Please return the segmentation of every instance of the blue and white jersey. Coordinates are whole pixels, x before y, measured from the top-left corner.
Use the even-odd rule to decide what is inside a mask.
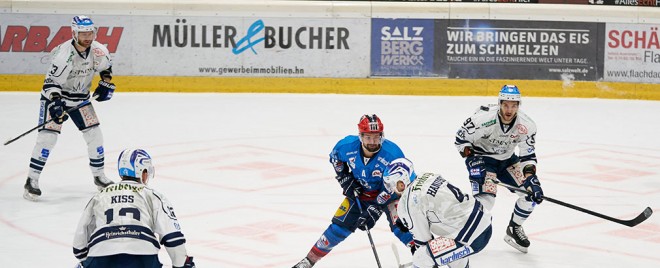
[[[163,195],[144,185],[135,181],[123,180],[119,183],[110,185],[95,195],[88,203],[81,217],[74,237],[73,246],[74,255],[81,261],[87,258],[120,254],[143,255],[157,255],[161,244],[165,246],[174,266],[183,266],[187,255],[184,236],[181,231],[172,206]]]
[[[383,174],[389,162],[398,158],[405,157],[402,151],[394,142],[384,139],[380,150],[372,158],[365,158],[362,153],[362,146],[359,137],[355,135],[349,135],[337,143],[330,154],[330,162],[334,165],[336,173],[340,173],[344,167],[344,163],[346,163],[354,177],[363,187],[367,196],[375,198],[377,194],[385,189],[383,183]],[[364,196],[359,199],[372,200]]]
[[[74,106],[90,98],[90,90],[92,81],[95,73],[110,69],[112,65],[112,61],[108,49],[97,41],[93,41],[87,51],[81,53],[77,51],[72,40],[69,40],[54,48],[51,54],[51,64],[50,69],[46,75],[41,94],[48,99],[52,93],[59,93],[66,102],[67,106]]]
[[[521,165],[523,167],[529,164],[536,165],[535,144],[535,138],[537,130],[535,122],[519,109],[515,119],[509,126],[502,124],[498,115],[499,110],[499,106],[483,106],[484,110],[479,111],[466,120],[457,132],[455,144],[459,152],[463,152],[464,148],[468,146],[473,148],[475,154],[486,156],[499,160],[505,160],[510,158],[515,152],[516,147],[518,146]]]
[[[461,190],[444,179],[441,175],[433,173],[424,173],[406,187],[402,194],[397,207],[398,215],[402,222],[410,231],[413,235],[415,240],[421,245],[438,236],[454,239],[465,244],[471,244],[490,224],[490,214],[482,208],[481,204],[468,194],[464,194]]]

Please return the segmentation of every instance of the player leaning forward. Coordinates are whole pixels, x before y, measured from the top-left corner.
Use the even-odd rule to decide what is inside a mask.
[[[482,106],[480,110],[465,121],[457,133],[455,144],[460,153],[465,159],[474,196],[490,211],[493,208],[497,191],[496,181],[528,190],[528,194],[520,193],[506,231],[505,241],[512,246],[522,252],[526,253],[530,243],[521,225],[531,214],[536,204],[541,203],[543,196],[543,192],[536,174],[536,163],[535,146],[536,124],[525,114],[519,110],[521,95],[517,87],[512,85],[504,85],[499,94],[499,105]],[[515,154],[515,147],[518,147],[520,157]]]
[[[171,204],[162,194],[147,186],[148,182],[153,178],[155,171],[151,158],[147,152],[141,149],[126,149],[120,155],[118,161],[118,172],[122,179],[119,183],[108,186],[95,195],[88,203],[81,217],[74,237],[73,250],[74,256],[81,261],[81,266],[87,268],[110,268],[114,267],[131,268],[150,268],[163,267],[157,258],[160,244],[164,245],[172,261],[173,267],[183,267],[190,268],[195,267],[192,257],[187,256],[185,244],[185,239]]]
[[[387,190],[401,196],[397,208],[401,228],[407,228],[413,236],[415,245],[422,248],[417,249],[413,256],[413,267],[427,268],[446,265],[450,268],[464,268],[469,267],[468,257],[482,250],[487,244],[492,234],[491,219],[490,213],[484,209],[481,203],[451,184],[438,174],[430,173],[425,173],[416,178],[412,163],[407,158],[400,158],[391,162],[386,169],[383,180]]]
[[[67,115],[64,111],[90,99],[89,93],[93,77],[96,72],[100,73],[101,79],[94,93],[95,99],[100,102],[111,99],[116,86],[111,82],[112,76],[112,62],[109,52],[106,47],[95,41],[96,29],[91,19],[85,16],[76,16],[71,21],[72,38],[56,47],[51,54],[52,60],[50,69],[46,75],[41,93],[39,120],[40,124],[54,117],[54,121],[39,129],[36,144],[33,150],[30,162],[28,177],[24,187],[25,191],[24,198],[35,201],[41,193],[38,183],[41,173],[61,131],[62,125],[70,116],[78,129],[82,132],[88,148],[89,164],[94,178],[94,182],[100,189],[112,183],[104,174],[104,159],[103,136],[99,126],[99,121],[91,102]]]

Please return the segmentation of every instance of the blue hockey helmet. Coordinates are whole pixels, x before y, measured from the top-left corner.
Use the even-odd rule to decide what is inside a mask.
[[[81,32],[94,32],[94,35],[96,35],[97,29],[94,25],[94,22],[88,16],[81,15],[73,17],[71,24],[71,29],[73,38],[77,43],[78,41],[78,33]]]
[[[400,181],[407,185],[416,178],[416,174],[414,170],[413,163],[409,159],[405,158],[397,158],[389,163],[383,175],[383,179],[385,188],[391,193],[401,193],[397,189],[397,183]]]
[[[504,85],[500,91],[498,99],[500,104],[503,101],[516,101],[520,103],[521,101],[521,95],[519,89],[514,85]]]
[[[120,177],[130,177],[139,179],[142,183],[147,184],[154,176],[155,170],[150,156],[145,150],[141,149],[124,149],[120,154],[118,160],[118,172]],[[142,180],[142,175],[145,170],[147,172],[147,176],[146,180]]]

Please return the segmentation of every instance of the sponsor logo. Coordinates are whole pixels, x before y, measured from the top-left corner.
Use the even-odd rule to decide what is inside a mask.
[[[517,123],[516,128],[519,134],[523,134],[523,135],[528,133],[528,130],[526,126],[522,124],[518,124]]]
[[[316,244],[316,247],[322,249],[328,249],[328,248],[330,244],[325,235],[322,235],[319,239]]]
[[[373,177],[382,177],[382,172],[379,170],[377,169],[373,171],[371,175]]]
[[[491,120],[481,124],[482,127],[488,127],[495,124],[496,122],[496,120],[494,119]]]
[[[341,221],[343,221],[343,217],[347,214],[350,207],[350,203],[348,199],[346,197],[344,200],[337,210],[334,216],[334,217],[338,218],[342,218]]]
[[[30,25],[31,26],[17,25],[8,25],[2,35],[0,35],[0,52],[50,52],[56,47],[67,40],[71,39],[71,28],[68,26],[61,26],[51,38],[50,38],[52,31],[50,26]],[[115,53],[122,36],[123,31],[123,27],[99,27],[97,33],[95,40],[102,44],[106,45],[108,49],[111,53]]]
[[[41,157],[46,158],[48,158],[50,152],[49,150],[44,148],[44,149],[41,150]]]
[[[434,239],[430,241],[429,241],[428,245],[430,249],[433,256],[437,256],[450,251],[451,250],[455,249],[456,247],[455,241],[452,239],[442,237],[440,238]]]
[[[269,49],[303,49],[308,50],[312,49],[325,50],[349,50],[349,40],[350,32],[348,28],[342,27],[310,26],[297,27],[291,26],[271,26],[260,19],[256,20],[246,29],[242,31],[236,25],[198,25],[192,24],[186,19],[176,19],[174,24],[153,25],[152,47],[170,47],[215,48],[231,48],[233,54],[238,55],[249,49],[252,53],[258,54],[258,48]],[[240,33],[244,33],[241,38]]]
[[[425,27],[413,26],[397,26],[393,27],[387,26],[381,27],[381,59],[382,65],[399,66],[409,66],[424,65],[424,48],[423,43],[424,39],[422,35]]]
[[[445,265],[449,263],[465,257],[471,254],[473,252],[472,251],[469,247],[465,246],[464,245],[463,250],[459,251],[455,251],[451,253],[451,255],[444,257],[440,258],[440,264]]]
[[[350,159],[349,157],[349,163],[348,163],[350,168],[353,170],[355,169],[355,157],[351,157]]]

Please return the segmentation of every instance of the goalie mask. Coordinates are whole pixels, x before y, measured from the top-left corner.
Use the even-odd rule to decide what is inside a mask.
[[[384,185],[388,192],[400,194],[402,192],[397,189],[398,182],[402,182],[406,186],[413,180],[416,178],[416,174],[414,171],[413,163],[406,158],[399,158],[390,162],[385,171],[383,177]]]
[[[71,24],[72,37],[76,43],[82,46],[85,46],[79,42],[79,34],[82,32],[92,32],[92,36],[91,41],[95,40],[97,29],[94,25],[93,21],[87,16],[82,15],[73,17]]]
[[[129,177],[136,178],[146,185],[154,176],[155,170],[150,155],[145,151],[141,149],[126,149],[119,154],[118,165],[118,171],[120,177]],[[145,170],[147,173],[147,178],[143,180],[142,175]]]
[[[374,114],[370,115],[363,115],[360,119],[359,123],[357,124],[359,132],[359,137],[362,144],[363,148],[370,152],[374,153],[379,151],[382,143],[384,139],[384,132],[383,134],[384,127],[379,117]]]

